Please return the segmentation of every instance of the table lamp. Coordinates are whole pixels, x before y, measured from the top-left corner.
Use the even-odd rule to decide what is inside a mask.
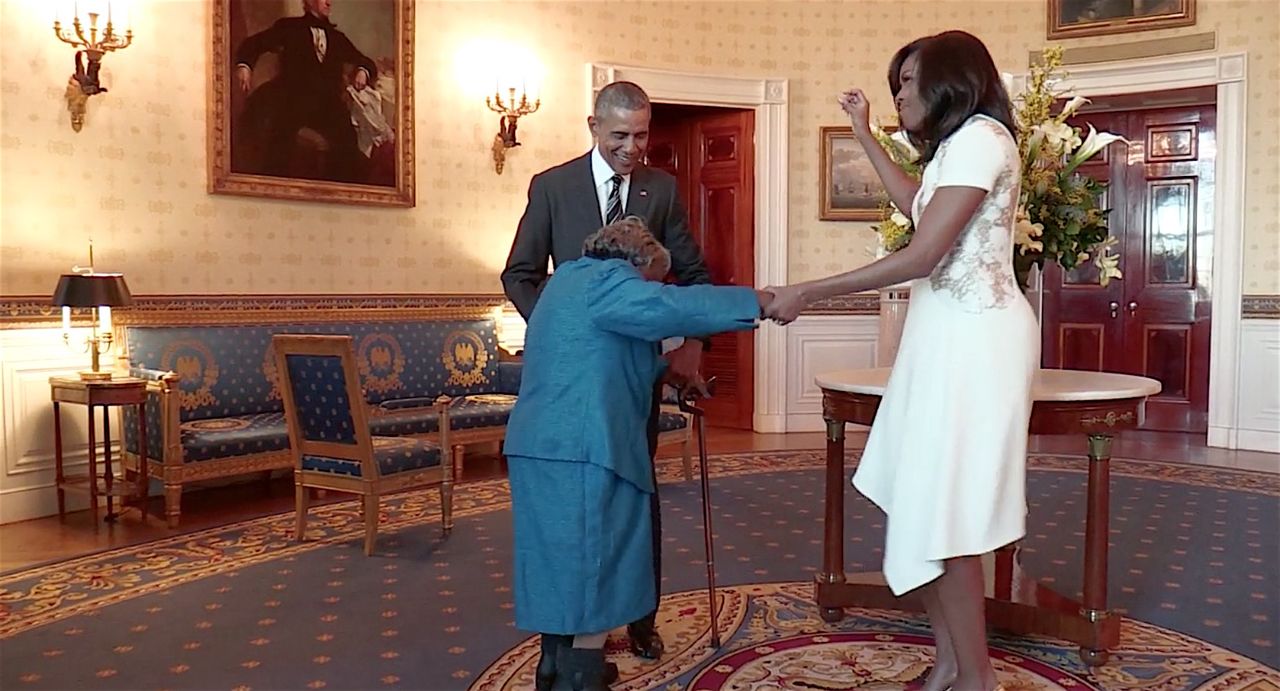
[[[111,379],[111,371],[100,371],[100,355],[110,351],[113,341],[110,309],[114,307],[132,305],[132,297],[122,274],[114,273],[95,273],[90,266],[87,272],[66,274],[61,276],[53,296],[53,305],[62,307],[62,330],[64,342],[71,346],[71,307],[91,307],[91,332],[84,344],[91,355],[91,370],[79,372],[82,381],[107,381]]]

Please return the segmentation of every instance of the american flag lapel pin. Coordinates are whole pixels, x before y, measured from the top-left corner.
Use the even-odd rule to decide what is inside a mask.
[[[643,189],[639,189],[639,195],[642,199],[643,198],[648,196],[647,190]]]

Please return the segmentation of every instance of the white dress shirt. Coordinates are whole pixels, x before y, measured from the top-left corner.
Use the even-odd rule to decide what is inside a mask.
[[[593,147],[591,157],[592,170],[602,223],[606,218],[608,200],[612,185],[611,179],[616,173],[604,159],[601,154],[598,147]],[[623,213],[625,217],[631,174],[622,175],[622,181],[620,185],[620,194]]]
[[[323,28],[315,27],[311,27],[315,52],[318,62],[323,63],[327,50],[327,33]]]

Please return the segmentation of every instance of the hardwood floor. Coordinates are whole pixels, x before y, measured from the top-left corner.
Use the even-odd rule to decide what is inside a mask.
[[[292,480],[285,474],[268,481],[256,480],[184,493],[181,528],[170,532],[163,522],[160,498],[154,498],[146,522],[140,520],[137,510],[129,510],[114,524],[98,523],[97,530],[88,510],[68,514],[64,523],[54,516],[0,526],[0,572],[185,533],[190,533],[268,514],[289,511],[293,506]],[[1280,455],[1208,448],[1201,436],[1170,433],[1134,432],[1119,436],[1112,450],[1115,457],[1190,463],[1280,473]],[[765,435],[732,430],[709,429],[708,434],[708,453],[824,448],[826,438],[820,433],[800,433]],[[505,465],[495,448],[480,448],[468,453],[464,481],[487,479],[505,475]],[[1033,439],[1032,452],[1083,455],[1085,442],[1081,437],[1046,437]],[[865,432],[849,432],[848,448],[860,448],[865,442]],[[345,498],[331,493],[326,501],[339,501]],[[674,450],[667,448],[659,456],[668,459]]]

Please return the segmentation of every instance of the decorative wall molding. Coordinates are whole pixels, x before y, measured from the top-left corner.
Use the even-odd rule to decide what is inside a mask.
[[[786,328],[788,357],[793,375],[786,380],[787,432],[803,432],[824,431],[825,425],[822,415],[822,395],[814,380],[817,375],[826,372],[875,366],[879,321],[875,315],[827,315],[813,316],[803,315]]]
[[[88,355],[63,346],[60,328],[0,330],[0,524],[48,515],[56,512],[56,492],[54,486],[54,454],[52,410],[48,380],[50,376],[68,374],[87,367]],[[64,447],[64,469],[69,473],[83,473],[87,464],[88,409],[77,405],[62,405],[62,420]],[[87,494],[67,492],[68,508],[75,511],[87,505]],[[112,455],[118,461],[119,422],[117,409],[111,416],[115,450]],[[100,413],[94,421],[102,440]]]
[[[789,83],[786,79],[741,77],[680,72],[614,64],[588,63],[586,69],[585,112],[590,112],[596,91],[613,81],[626,80],[641,85],[654,102],[752,109],[755,117],[755,286],[787,284],[788,195],[789,147],[788,113]],[[784,392],[789,372],[785,334],[781,327],[768,323],[755,331],[754,412],[753,428],[758,432],[786,432],[786,404]]]
[[[516,314],[502,294],[386,294],[382,295],[239,295],[135,296],[135,305],[129,308],[119,308],[112,313],[124,323],[136,323],[148,319],[140,315],[179,315],[195,312],[204,313],[263,312],[279,310],[292,312],[338,310],[475,309],[488,310],[502,306],[508,314]],[[60,314],[45,296],[0,297],[0,329],[53,327],[60,323]],[[831,298],[817,302],[805,310],[804,315],[876,315],[879,310],[879,295],[872,292]],[[1280,319],[1280,295],[1243,295],[1241,316],[1247,319]],[[87,310],[75,309],[75,323],[87,322]]]
[[[228,321],[251,314],[265,319],[277,313],[295,318],[304,314],[359,310],[372,313],[390,311],[400,318],[417,309],[434,315],[442,311],[485,311],[504,306],[508,300],[502,294],[452,294],[425,293],[419,294],[293,295],[135,295],[133,306],[112,310],[113,320],[118,324],[175,323],[201,323],[207,321]],[[48,296],[0,296],[0,329],[49,327],[61,324],[61,315]],[[89,311],[76,309],[75,321],[87,323]]]
[[[1066,48],[1063,53],[1063,64],[1067,66],[1107,62],[1153,58],[1214,50],[1217,46],[1217,33],[1212,31],[1195,34],[1093,46],[1081,46]],[[1031,51],[1028,57],[1029,64],[1037,64],[1041,57],[1041,51]]]
[[[861,293],[859,294],[840,296],[819,301],[808,307],[802,314],[809,315],[878,315],[880,304],[880,293]]]
[[[1247,319],[1280,319],[1280,295],[1244,295],[1242,299],[1242,318]]]
[[[1280,379],[1280,320],[1273,318],[1247,319],[1242,322],[1240,338],[1240,359],[1242,371],[1248,372],[1248,376],[1242,378],[1238,398],[1238,423],[1234,429],[1211,426],[1209,432],[1211,445],[1280,453],[1280,386],[1276,386]]]
[[[1217,446],[1224,439],[1233,439],[1240,420],[1239,395],[1243,374],[1240,345],[1243,304],[1242,288],[1244,243],[1247,112],[1247,54],[1239,52],[1073,66],[1060,88],[1081,96],[1115,95],[1166,91],[1173,89],[1207,86],[1216,87],[1217,128],[1215,172],[1216,179],[1213,223],[1212,314],[1209,373],[1209,444]],[[1025,84],[1025,74],[1014,78],[1014,91],[1019,91]]]

